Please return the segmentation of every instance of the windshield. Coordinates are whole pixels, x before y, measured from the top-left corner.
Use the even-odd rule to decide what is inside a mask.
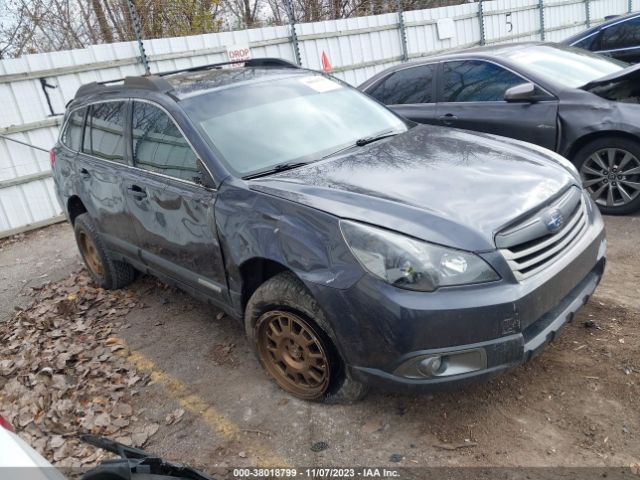
[[[239,176],[248,176],[285,163],[314,161],[354,144],[357,140],[381,134],[406,131],[407,125],[387,109],[360,92],[323,76],[298,75],[268,82],[229,88],[186,99],[182,103],[187,113],[210,141],[213,147],[221,154],[222,160],[233,173]]]
[[[512,61],[532,72],[552,82],[571,88],[577,88],[606,75],[620,71],[627,67],[626,63],[576,48],[556,46],[539,45],[505,52],[505,56]]]

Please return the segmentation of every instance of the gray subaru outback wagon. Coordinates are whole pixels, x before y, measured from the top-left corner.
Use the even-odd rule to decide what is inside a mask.
[[[353,88],[333,78],[274,59],[256,59],[229,69],[220,64],[81,87],[68,107],[60,138],[50,155],[57,194],[74,229],[81,254],[94,281],[105,288],[120,288],[132,282],[137,271],[151,274],[213,304],[244,323],[249,340],[266,372],[283,388],[300,399],[333,401],[357,399],[370,384],[396,389],[431,389],[486,378],[526,361],[542,349],[593,293],[604,271],[606,243],[603,222],[573,166],[561,156],[540,147],[500,137],[408,122]]]

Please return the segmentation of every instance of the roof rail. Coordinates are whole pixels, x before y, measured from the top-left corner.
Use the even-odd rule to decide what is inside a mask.
[[[205,65],[170,71],[147,76],[136,76],[98,82],[92,82],[81,86],[76,93],[75,98],[79,98],[85,96],[96,93],[109,91],[118,89],[119,85],[110,85],[122,82],[123,86],[131,88],[137,88],[155,91],[164,93],[169,92],[173,89],[172,85],[162,77],[179,73],[203,71],[211,69],[217,69],[227,65],[243,63],[245,67],[269,67],[292,68],[300,68],[299,66],[283,59],[266,57],[244,60],[231,61]]]
[[[284,59],[266,57],[264,58],[258,58],[246,60],[237,60],[204,65],[158,73],[157,75],[161,77],[164,76],[188,72],[195,72],[213,69],[217,69],[229,65],[244,63],[244,67],[259,67],[294,68],[300,68],[299,66]]]
[[[167,80],[155,75],[149,76],[130,77],[98,82],[92,82],[81,86],[76,93],[75,98],[77,98],[95,93],[104,92],[111,90],[115,90],[120,85],[110,85],[112,84],[122,82],[122,85],[131,88],[137,88],[166,93],[170,91],[174,88]]]

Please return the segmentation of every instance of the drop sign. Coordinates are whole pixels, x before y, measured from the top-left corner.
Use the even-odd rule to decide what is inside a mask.
[[[227,53],[229,61],[238,61],[249,60],[252,58],[251,51],[248,45],[232,45],[227,47]],[[242,67],[242,63],[238,63],[240,64],[231,65],[232,68],[237,67]]]

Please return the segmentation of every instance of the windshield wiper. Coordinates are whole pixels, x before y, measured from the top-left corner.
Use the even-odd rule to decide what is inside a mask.
[[[389,137],[397,135],[402,132],[394,130],[391,130],[369,137],[362,138],[355,141],[354,143],[350,144],[322,157],[324,159],[337,155],[343,152],[353,148],[357,146],[361,147],[379,140]]]
[[[276,165],[266,170],[252,174],[242,177],[245,179],[250,179],[281,172],[292,169],[307,165],[312,162],[285,162]]]
[[[382,139],[393,136],[398,135],[400,132],[394,130],[390,130],[376,135],[359,139],[355,143],[355,145],[360,146],[364,146]]]

